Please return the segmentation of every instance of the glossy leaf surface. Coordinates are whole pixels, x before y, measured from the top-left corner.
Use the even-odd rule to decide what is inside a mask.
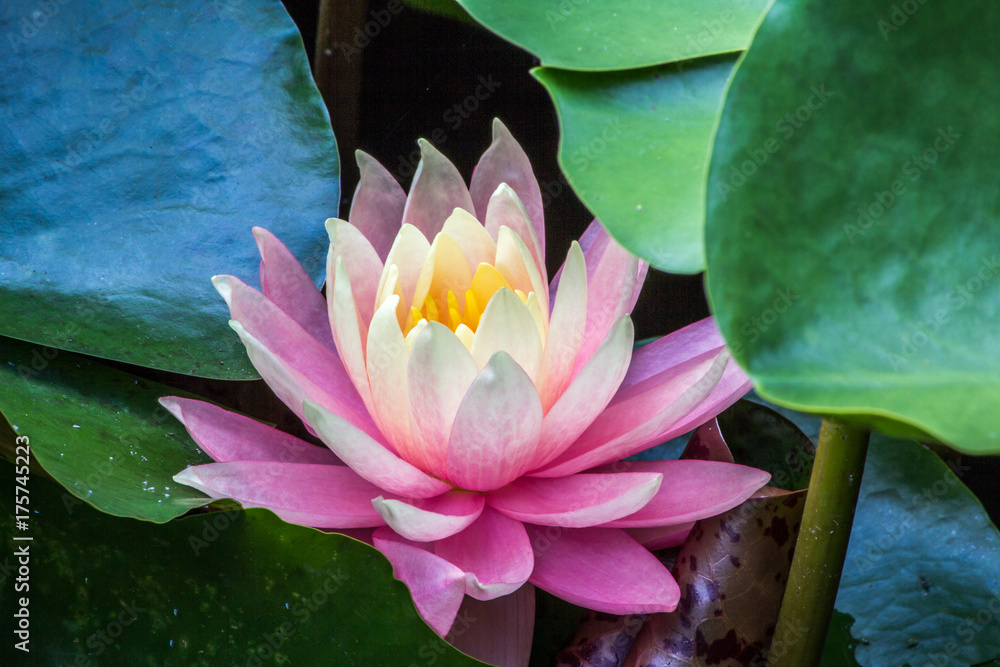
[[[856,660],[865,667],[875,667],[903,659],[914,665],[930,664],[951,667],[974,664],[1000,657],[1000,624],[995,622],[1000,612],[1000,535],[975,496],[961,482],[960,476],[966,469],[960,459],[950,466],[921,445],[875,436],[872,441],[862,483],[856,517],[835,609],[855,618],[851,633],[858,641]]]
[[[83,505],[68,515],[53,484],[34,479],[29,482],[33,526],[17,535],[35,537],[29,544],[32,578],[29,595],[31,665],[93,664],[210,667],[221,665],[380,665],[422,664],[433,657],[436,665],[467,667],[483,665],[450,647],[419,619],[405,585],[393,579],[391,565],[373,548],[347,537],[284,523],[267,510],[204,513],[161,526],[108,516]],[[18,608],[13,586],[16,569],[15,556],[3,562],[0,610],[9,620]],[[5,494],[0,525],[7,536],[13,531],[13,494]],[[0,650],[2,664],[25,664],[9,637]],[[13,476],[13,466],[2,464],[2,474]]]
[[[704,268],[705,183],[712,134],[735,55],[726,55],[673,65],[606,73],[575,72],[548,68],[535,69],[534,74],[551,93],[559,116],[561,133],[559,161],[576,193],[618,242],[659,269],[680,273],[697,273]]]
[[[205,502],[202,493],[172,480],[173,475],[188,466],[212,461],[194,443],[183,428],[157,401],[160,396],[177,394],[176,390],[106,366],[95,360],[61,350],[0,337],[0,412],[13,427],[17,436],[27,437],[33,458],[66,489],[61,498],[68,512],[83,505],[84,501],[105,512],[163,523]]]
[[[833,4],[813,0],[778,0],[764,20],[729,89],[716,140],[708,186],[707,251],[709,296],[721,329],[739,363],[753,379],[760,395],[801,410],[856,417],[896,435],[929,434],[966,453],[1000,452],[1000,335],[1000,253],[993,145],[1000,131],[999,117],[983,112],[1000,105],[1000,70],[981,64],[1000,60],[1000,45],[991,27],[1000,21],[1000,7],[993,2],[962,6],[913,3],[914,12],[872,1]]]
[[[586,2],[582,0],[516,0],[499,3],[488,0],[458,0],[460,4],[478,21],[501,36],[538,56],[544,65],[575,70],[604,70],[636,68],[746,49],[754,28],[767,4],[767,0],[718,0],[658,2],[654,0],[619,0],[615,2]]]
[[[337,150],[325,108],[313,83],[300,36],[281,4],[275,0],[206,0],[166,5],[145,0],[83,3],[59,1],[37,4],[4,3],[0,8],[0,29],[6,52],[0,78],[0,203],[3,214],[0,254],[0,335],[174,372],[217,378],[256,378],[238,338],[227,328],[227,309],[209,281],[214,274],[230,273],[255,283],[259,258],[251,233],[252,225],[265,226],[281,238],[314,276],[321,275],[326,243],[322,222],[337,213],[339,198]]]

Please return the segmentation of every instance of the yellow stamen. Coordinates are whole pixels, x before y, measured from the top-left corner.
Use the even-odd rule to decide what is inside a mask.
[[[510,288],[510,286],[496,268],[487,264],[483,263],[478,266],[471,283],[471,288],[480,307],[484,308],[494,293],[502,287]]]
[[[466,310],[465,317],[472,330],[475,330],[478,326],[479,321],[481,317],[481,311],[474,293],[472,289],[466,290]]]
[[[424,305],[424,312],[426,313],[428,321],[434,321],[441,322],[438,306],[430,295],[425,298]]]
[[[453,291],[449,290],[447,293],[447,300],[449,320],[449,326],[454,332],[463,323],[462,314],[461,316],[457,297]]]

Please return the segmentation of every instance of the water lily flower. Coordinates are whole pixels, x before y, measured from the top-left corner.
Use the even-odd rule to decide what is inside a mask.
[[[267,507],[287,521],[360,535],[383,553],[410,590],[421,617],[442,636],[449,632],[465,596],[488,602],[536,586],[583,607],[615,614],[672,611],[680,593],[668,570],[647,549],[681,540],[693,521],[731,509],[753,494],[769,477],[762,471],[725,462],[698,460],[631,462],[621,460],[709,421],[748,390],[749,382],[728,354],[712,319],[701,321],[633,352],[633,327],[629,316],[648,268],[609,237],[597,221],[570,247],[556,279],[548,281],[542,199],[529,159],[499,121],[468,187],[454,166],[427,141],[408,197],[382,165],[359,151],[360,180],[347,221],[332,218],[325,298],[285,247],[265,229],[253,229],[262,256],[259,292],[230,275],[213,279],[231,311],[231,323],[266,383],[329,449],[324,449],[210,404],[172,396],[162,401],[216,463],[189,467],[173,478],[215,498],[230,497],[249,507]]]

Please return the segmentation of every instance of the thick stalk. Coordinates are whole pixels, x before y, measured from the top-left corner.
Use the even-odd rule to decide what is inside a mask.
[[[867,429],[831,419],[824,419],[821,430],[802,519],[788,581],[768,659],[768,667],[811,667],[819,664],[835,602],[847,549],[870,435]]]

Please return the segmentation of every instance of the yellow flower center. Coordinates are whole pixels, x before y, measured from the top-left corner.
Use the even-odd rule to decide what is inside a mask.
[[[533,292],[526,293],[519,289],[512,288],[495,267],[481,262],[472,278],[470,287],[464,291],[464,297],[461,302],[453,289],[449,289],[435,293],[428,293],[420,307],[411,306],[404,334],[408,332],[422,320],[440,322],[456,332],[463,326],[475,333],[485,306],[496,292],[503,287],[510,289],[526,304]]]
[[[410,349],[418,334],[432,321],[448,326],[470,351],[485,314],[490,312],[489,305],[498,291],[506,289],[518,297],[535,323],[543,347],[548,327],[548,300],[543,268],[541,272],[530,249],[516,232],[503,224],[498,228],[495,241],[476,218],[462,209],[456,209],[430,243],[417,228],[403,225],[386,260],[376,297],[376,309],[393,294],[398,297],[396,313],[401,330]]]

